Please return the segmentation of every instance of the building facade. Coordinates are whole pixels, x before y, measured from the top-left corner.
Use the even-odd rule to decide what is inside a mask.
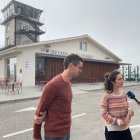
[[[12,79],[16,81],[18,80],[22,81],[24,87],[25,86],[33,86],[39,82],[40,81],[44,81],[49,80],[54,76],[63,71],[63,60],[68,54],[75,53],[82,57],[84,60],[84,64],[83,73],[77,78],[72,81],[73,82],[88,82],[103,81],[103,77],[105,73],[119,68],[121,59],[119,58],[111,52],[101,45],[89,36],[87,35],[82,35],[80,36],[72,37],[60,39],[34,43],[30,44],[18,45],[11,48],[0,51],[0,67],[3,68],[0,72],[0,78],[8,78]]]

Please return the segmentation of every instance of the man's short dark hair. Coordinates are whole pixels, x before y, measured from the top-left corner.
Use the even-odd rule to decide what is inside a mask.
[[[71,54],[69,55],[65,58],[63,63],[64,67],[64,69],[67,69],[70,63],[74,64],[76,67],[79,63],[80,62],[84,62],[82,58],[76,54]]]

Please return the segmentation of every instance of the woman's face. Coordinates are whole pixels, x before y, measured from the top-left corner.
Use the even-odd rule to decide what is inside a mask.
[[[123,82],[124,82],[123,78],[121,74],[118,74],[115,81],[113,85],[116,87],[121,88],[123,87]]]

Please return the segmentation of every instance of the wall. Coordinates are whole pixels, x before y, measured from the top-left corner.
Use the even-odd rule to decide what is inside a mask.
[[[22,81],[23,77],[23,60],[22,56],[23,58],[23,53],[21,53],[17,55],[17,81],[24,82]]]
[[[55,43],[50,44],[50,46],[49,50],[56,50],[62,52],[60,51],[67,52],[68,52],[68,54],[72,53],[76,53],[80,55],[80,56],[84,58],[88,58],[92,57],[92,59],[102,60],[107,61],[116,61],[114,62],[118,61],[116,60],[110,55],[106,53],[106,52],[99,48],[94,44],[89,41],[88,41],[84,39],[80,40],[80,39],[78,40],[74,40],[65,42],[61,42]],[[87,42],[87,51],[84,51],[80,50],[80,41],[84,41]],[[42,47],[42,49],[46,47],[44,46],[41,47],[40,45],[40,48],[38,48],[38,52],[41,52],[41,50]],[[46,54],[51,52],[47,52],[45,51],[41,53],[43,53]],[[109,60],[106,59],[108,56]]]
[[[15,37],[14,35],[15,29],[15,19],[10,20],[5,26],[6,28],[7,26],[9,23],[10,29],[8,32],[7,29],[5,29],[5,42],[7,37],[8,38],[9,36],[10,40],[10,44],[13,45],[14,45],[14,41]]]
[[[34,86],[35,84],[35,51],[34,53],[32,46],[31,48],[27,48],[22,50],[23,51],[22,54],[22,76],[23,86]]]
[[[5,68],[4,63],[4,59],[0,59],[0,78],[3,79],[4,79],[4,66]],[[3,69],[2,70],[2,68],[3,68]]]

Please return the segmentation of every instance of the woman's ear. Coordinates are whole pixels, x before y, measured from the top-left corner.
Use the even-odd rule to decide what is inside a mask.
[[[112,84],[114,84],[116,83],[111,81]]]

